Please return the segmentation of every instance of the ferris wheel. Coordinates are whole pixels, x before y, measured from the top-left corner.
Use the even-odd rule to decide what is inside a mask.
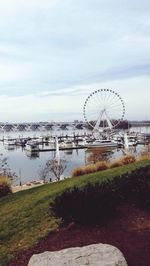
[[[85,120],[89,125],[92,128],[96,131],[105,131],[103,130],[111,129],[118,126],[123,119],[125,114],[125,107],[124,102],[118,93],[111,89],[100,89],[91,93],[87,98],[84,104],[83,113]]]

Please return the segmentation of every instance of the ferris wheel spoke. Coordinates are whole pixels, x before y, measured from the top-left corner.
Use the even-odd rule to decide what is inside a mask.
[[[110,98],[111,97],[112,97],[111,91],[108,91],[108,96],[106,100],[107,100],[107,104]]]
[[[99,89],[90,94],[88,98],[86,100],[84,106],[84,111],[83,111],[86,121],[90,124],[90,121],[92,121],[91,126],[96,128],[101,127],[106,128],[106,129],[114,127],[121,122],[119,121],[122,120],[124,116],[125,112],[125,106],[123,101],[119,94],[114,91],[115,90],[107,89]]]
[[[100,104],[98,100],[96,98],[96,103],[95,101],[91,96],[91,100],[90,103],[94,105],[96,104],[99,108],[99,106]]]
[[[116,93],[115,95],[114,91],[112,91],[111,98],[109,97],[108,105],[109,104],[111,104],[114,100],[115,98],[116,100]]]
[[[120,105],[113,105],[109,107],[107,107],[107,110],[117,108],[121,110],[122,108],[123,110],[123,106],[119,104]]]
[[[120,103],[120,102],[119,98],[115,98],[110,102],[109,103],[110,106],[115,104]]]

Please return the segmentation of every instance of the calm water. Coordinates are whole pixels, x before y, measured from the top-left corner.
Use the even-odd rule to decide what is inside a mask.
[[[2,141],[0,141],[0,151],[3,155],[8,157],[8,163],[12,171],[16,172],[17,176],[21,176],[22,183],[26,183],[35,180],[39,180],[39,172],[42,166],[44,166],[47,160],[53,158],[55,152],[46,151],[48,152],[40,152],[37,157],[28,157],[24,149],[20,147],[16,147],[12,150],[8,150],[4,145]],[[69,176],[71,173],[73,168],[77,166],[81,166],[85,164],[89,161],[91,157],[91,153],[86,150],[80,150],[64,151],[60,151],[60,157],[67,160],[67,167],[64,173],[64,176]],[[0,140],[5,136],[9,136],[13,138],[21,136],[27,137],[53,135],[65,135],[74,133],[71,130],[67,131],[55,131],[51,130],[53,131],[35,132],[0,132]],[[114,149],[102,155],[102,156],[108,160],[112,160],[123,155],[122,149]],[[133,131],[136,131],[150,133],[150,128],[132,128]],[[136,152],[136,154],[140,153],[142,146],[137,146],[136,149],[131,150],[132,153]],[[84,130],[79,131],[75,131],[75,133],[83,134]],[[19,180],[15,183],[19,183]]]

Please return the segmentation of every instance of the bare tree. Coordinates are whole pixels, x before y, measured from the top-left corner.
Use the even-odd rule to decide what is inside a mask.
[[[57,160],[56,158],[52,159],[51,159],[47,161],[47,164],[49,168],[49,171],[53,173],[57,180],[58,182],[60,179],[60,178],[67,166],[67,161],[65,159],[61,159]]]
[[[50,171],[48,163],[46,162],[47,163],[43,166],[41,166],[41,167],[38,173],[39,173],[40,179],[43,180],[43,181],[45,185],[46,181],[50,176]]]
[[[61,176],[66,168],[67,166],[67,161],[63,159],[59,159],[59,161],[55,158],[48,160],[45,164],[44,166],[41,166],[39,172],[38,171],[41,181],[42,179],[45,184],[47,179],[49,179],[50,181],[51,177],[51,172],[55,177],[57,181],[59,181]]]

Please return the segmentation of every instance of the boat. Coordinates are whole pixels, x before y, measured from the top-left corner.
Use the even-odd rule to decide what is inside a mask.
[[[127,135],[127,133],[125,133],[124,136],[124,147],[126,151],[127,149],[128,151],[129,147],[133,147],[137,145],[138,144],[137,139],[135,136],[131,135]]]
[[[14,139],[9,136],[8,136],[4,138],[4,145],[10,145],[11,146],[16,144],[16,140]]]
[[[91,143],[87,143],[86,146],[88,148],[117,148],[117,144],[116,142],[112,140],[107,140],[108,139],[104,140],[95,140],[95,141]]]
[[[58,145],[60,146],[58,147],[65,149],[65,148],[70,149],[74,147],[74,143],[72,141],[68,140],[64,141]]]
[[[38,152],[39,150],[39,143],[34,141],[31,141],[27,142],[27,143],[25,147],[25,150],[29,152]]]

